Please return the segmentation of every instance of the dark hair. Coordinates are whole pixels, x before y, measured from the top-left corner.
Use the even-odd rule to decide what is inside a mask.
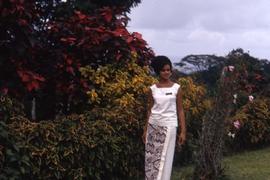
[[[160,73],[160,72],[165,65],[169,65],[172,71],[172,64],[169,58],[165,56],[157,56],[155,57],[151,60],[151,66],[156,74],[159,75]]]

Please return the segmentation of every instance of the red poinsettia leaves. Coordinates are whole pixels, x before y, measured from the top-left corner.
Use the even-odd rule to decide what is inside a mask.
[[[109,8],[106,7],[102,9],[103,12],[101,14],[105,19],[107,23],[111,22],[113,15],[112,14],[112,10]]]
[[[118,53],[116,56],[116,60],[119,60],[122,56],[122,54]]]
[[[16,7],[16,11],[20,11],[18,12],[22,11],[21,12],[25,10],[24,5],[23,7],[23,3],[18,3],[14,6]]]
[[[87,16],[83,14],[79,11],[75,11],[76,16],[77,15],[80,20],[82,20],[86,18],[87,18]]]
[[[130,35],[128,31],[126,31],[128,30],[124,28],[121,28],[117,29],[112,33],[116,36],[129,36]]]
[[[28,24],[28,22],[24,19],[19,19],[18,21],[19,25],[23,26],[27,26]]]
[[[141,34],[137,32],[133,32],[132,35],[136,38],[140,40],[144,40],[142,38],[142,35]]]
[[[29,73],[25,71],[18,71],[18,74],[22,81],[23,82],[29,82],[31,79],[31,77]]]
[[[133,37],[129,36],[126,40],[127,43],[131,43],[133,41]]]
[[[40,86],[40,83],[37,81],[33,81],[29,83],[27,83],[27,90],[30,91],[34,90],[38,90]]]
[[[33,43],[26,48],[23,46],[27,60],[22,60],[15,54],[10,59],[15,58],[12,62],[18,71],[18,78],[14,79],[14,84],[22,83],[27,91],[37,90],[43,88],[51,88],[52,84],[57,86],[53,88],[59,93],[70,93],[66,91],[70,84],[73,84],[76,92],[80,88],[87,89],[89,85],[84,81],[80,81],[84,78],[79,73],[79,68],[88,65],[95,67],[98,65],[102,65],[116,61],[128,61],[131,56],[131,52],[136,52],[139,60],[143,62],[151,58],[151,53],[142,39],[139,33],[132,34],[126,29],[127,16],[123,11],[112,8],[102,8],[95,11],[91,15],[76,11],[73,16],[64,18],[54,18],[47,22],[43,22],[46,31],[41,32],[42,38],[37,38],[35,33],[32,37],[31,33],[36,30],[32,28],[25,28],[26,34],[28,39],[34,38]],[[28,26],[37,19],[38,21],[43,16],[39,9],[33,9],[35,5],[31,6],[30,0],[13,0],[15,4],[5,12],[5,7],[0,13],[1,18],[9,18],[9,16],[16,16],[14,22],[20,24],[20,26]],[[15,89],[14,91],[19,92],[21,89]],[[3,13],[6,14],[7,17],[3,17]],[[14,90],[10,88],[9,92]]]
[[[111,22],[112,18],[112,14],[110,13],[106,13],[104,17],[108,23]]]
[[[18,74],[24,84],[26,84],[26,87],[28,91],[36,90],[40,88],[40,84],[45,81],[45,78],[38,74],[34,73],[30,71],[25,71],[22,70],[18,71]]]
[[[97,32],[101,33],[105,33],[106,31],[107,30],[103,27],[99,27],[97,28],[93,28],[93,30],[95,30]]]
[[[3,95],[7,95],[9,90],[8,88],[3,88],[2,87],[1,92]]]
[[[255,79],[259,81],[263,79],[263,76],[259,74],[256,74],[255,77]]]
[[[88,89],[89,87],[87,82],[89,81],[82,79],[81,78],[80,83],[84,89]]]
[[[136,49],[135,48],[131,46],[131,48],[130,46],[131,52],[136,52]]]
[[[68,66],[67,68],[66,66],[66,71],[69,73],[73,75],[75,75],[74,68],[70,66]]]
[[[66,42],[72,44],[76,41],[76,38],[72,37],[68,37],[66,38],[61,38],[60,40],[64,42]]]
[[[67,64],[70,65],[72,64],[73,60],[69,58],[70,59],[66,59]]]
[[[249,84],[245,85],[245,88],[248,93],[251,93],[254,89],[256,86],[252,84]]]
[[[45,78],[39,75],[33,75],[33,77],[36,81],[37,80],[41,82],[44,82],[45,80]]]

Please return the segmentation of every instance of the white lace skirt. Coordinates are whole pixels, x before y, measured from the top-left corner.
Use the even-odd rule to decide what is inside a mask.
[[[176,133],[176,127],[171,127],[159,126],[151,124],[148,124],[146,140],[145,151],[145,179],[148,180],[170,180],[172,168],[174,153],[175,149]]]

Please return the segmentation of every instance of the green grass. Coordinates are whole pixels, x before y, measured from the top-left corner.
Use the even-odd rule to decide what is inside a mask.
[[[235,180],[270,180],[270,148],[267,148],[259,150],[243,152],[229,157],[225,157],[223,163],[225,170],[226,179]],[[173,169],[172,180],[185,180],[192,179],[190,178],[193,172],[193,166],[186,166],[188,167],[176,168]]]

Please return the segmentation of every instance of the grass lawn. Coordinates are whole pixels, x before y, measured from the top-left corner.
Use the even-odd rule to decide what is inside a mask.
[[[235,180],[270,180],[270,148],[267,148],[259,150],[243,152],[229,157],[225,157],[224,160],[223,164],[225,167],[225,171],[226,179]],[[186,180],[191,179],[192,172],[193,170],[193,166],[186,166],[188,167],[176,168],[173,169],[172,180]]]

